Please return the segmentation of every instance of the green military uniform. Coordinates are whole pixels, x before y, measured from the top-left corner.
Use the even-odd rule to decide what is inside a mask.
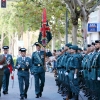
[[[10,75],[12,72],[13,70],[14,72],[14,62],[12,56],[13,55],[8,54],[8,52],[9,46],[3,46],[4,52],[3,56],[4,55],[5,56],[7,64],[8,64],[6,68],[4,68],[3,82],[3,94],[8,94],[8,93],[9,79]]]
[[[21,96],[20,100],[23,100],[25,96],[26,99],[27,97],[27,93],[29,86],[29,70],[32,66],[32,63],[30,58],[28,56],[27,58],[25,54],[23,57],[23,54],[22,56],[17,58],[16,63],[16,68],[18,71],[17,76],[18,74],[18,78],[20,93],[20,98]],[[22,48],[20,49],[21,53],[25,53],[26,51],[26,49],[24,48]],[[25,82],[25,87],[24,85]],[[23,84],[23,82],[24,82],[24,83]]]
[[[95,98],[99,100],[100,100],[100,40],[96,40],[95,43],[96,45],[99,44],[99,47],[98,48],[96,47],[96,53],[94,57],[92,65],[92,69],[94,73],[92,73],[92,76],[95,76],[93,78],[94,82],[94,86]]]
[[[36,98],[38,98],[42,96],[42,94],[45,82],[45,74],[44,61],[45,60],[44,56],[45,52],[41,50],[33,52],[32,57],[32,61],[31,74],[34,75],[35,83],[35,90]],[[39,46],[40,47],[39,43],[35,42],[37,43],[33,44],[37,46],[35,47]]]
[[[78,100],[79,90],[78,76],[79,62],[78,57],[76,53],[70,55],[72,56],[69,58],[69,63],[68,67],[69,73],[68,72],[69,82],[71,90],[75,97],[75,100]],[[74,45],[70,47],[71,49],[77,51],[78,50],[78,46]],[[77,70],[77,71],[76,72],[76,70]]]

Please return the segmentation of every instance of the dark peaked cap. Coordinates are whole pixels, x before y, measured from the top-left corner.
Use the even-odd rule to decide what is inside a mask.
[[[91,47],[90,43],[89,45],[88,43],[87,47]]]
[[[95,43],[100,43],[100,40],[95,40]]]
[[[37,42],[35,42],[34,44],[35,46],[39,46],[41,45]]]
[[[20,48],[21,53],[22,52],[26,52],[26,48]]]
[[[5,49],[9,49],[9,46],[4,46],[1,48]]]

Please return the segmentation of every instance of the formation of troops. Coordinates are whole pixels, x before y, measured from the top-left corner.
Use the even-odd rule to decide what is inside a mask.
[[[44,88],[45,78],[45,70],[44,65],[45,59],[44,54],[45,54],[44,50],[41,50],[41,47],[39,43],[37,41],[34,45],[36,46],[36,50],[37,51],[33,52],[32,57],[27,57],[26,54],[26,49],[24,48],[20,48],[20,56],[17,58],[15,66],[14,63],[12,56],[13,55],[8,54],[9,50],[9,47],[7,46],[3,46],[4,54],[1,54],[0,57],[0,97],[1,95],[1,88],[3,88],[3,93],[4,95],[8,94],[9,79],[11,75],[12,80],[14,78],[13,75],[16,68],[17,70],[18,80],[19,84],[20,100],[28,99],[27,98],[27,93],[29,86],[29,79],[30,75],[32,78],[34,75],[35,83],[35,90],[36,98],[38,98],[42,96],[43,88]]]
[[[76,45],[71,45],[73,44],[67,43],[64,48],[64,49],[58,51],[60,52],[56,59],[57,59],[57,65],[55,73],[55,78],[56,84],[58,87],[58,93],[59,93],[63,96],[67,96],[62,99],[67,100],[74,98],[74,100],[79,100],[80,91],[83,91],[85,95],[88,99],[89,100],[100,100],[100,40],[97,40],[91,44],[88,44],[86,49],[85,47],[84,50],[83,50]],[[81,97],[82,100],[84,100],[85,99]]]
[[[59,92],[62,96],[66,96],[66,97],[62,99],[67,100],[74,98],[74,100],[79,100],[80,91],[83,91],[85,96],[89,99],[87,100],[100,100],[100,40],[97,40],[91,44],[89,44],[86,46],[88,47],[83,50],[76,45],[72,45],[71,43],[67,43],[64,48],[61,49],[56,57],[56,67],[54,68],[55,70],[55,78],[56,84],[58,87],[58,94]],[[4,54],[1,54],[0,57],[0,97],[1,95],[1,88],[3,88],[3,93],[4,95],[8,94],[9,79],[11,75],[12,80],[13,78],[13,74],[16,68],[17,70],[18,80],[19,84],[20,100],[24,100],[24,98],[27,98],[27,93],[29,86],[29,80],[30,74],[32,78],[34,75],[35,85],[35,90],[36,98],[40,98],[42,95],[43,90],[45,82],[45,60],[47,56],[51,55],[50,51],[46,53],[45,50],[43,50],[38,42],[37,41],[34,45],[36,46],[36,51],[32,53],[32,55],[31,57],[27,57],[26,54],[26,49],[24,48],[22,48],[19,50],[21,55],[17,58],[15,66],[12,56],[9,54],[8,53],[9,47],[7,46],[3,46],[4,52]],[[85,100],[82,98],[81,98],[81,99]]]

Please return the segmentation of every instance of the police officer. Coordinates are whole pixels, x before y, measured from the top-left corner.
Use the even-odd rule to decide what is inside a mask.
[[[18,69],[18,74],[17,72],[19,84],[20,94],[20,98],[21,96],[20,100],[23,100],[25,96],[26,99],[27,97],[27,93],[29,86],[29,69],[30,69],[32,65],[31,60],[29,57],[26,57],[26,49],[24,48],[22,48],[20,49],[21,53],[21,57],[18,57],[16,63],[16,69]],[[25,84],[25,89],[24,86],[24,82]]]
[[[43,89],[45,81],[45,69],[44,65],[45,55],[44,57],[45,53],[42,49],[41,51],[41,47],[39,43],[37,41],[34,45],[36,46],[36,50],[37,51],[33,52],[32,57],[32,63],[31,74],[34,75],[35,83],[35,90],[36,98],[38,98],[42,96]]]
[[[4,55],[5,56],[7,63],[7,67],[5,68],[4,69],[3,84],[3,94],[8,94],[8,91],[9,79],[10,74],[14,72],[12,72],[14,69],[14,64],[13,60],[12,55],[8,54],[8,51],[9,47],[7,46],[3,46],[4,52],[3,56]]]

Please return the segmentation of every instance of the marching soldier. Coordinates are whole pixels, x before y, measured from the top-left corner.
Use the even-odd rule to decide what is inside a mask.
[[[3,46],[4,52],[3,56],[4,55],[5,56],[7,64],[7,67],[4,68],[4,72],[3,81],[3,94],[8,94],[8,93],[9,79],[11,73],[12,75],[14,68],[14,64],[12,56],[9,54],[8,55],[8,51],[9,47],[7,46]]]
[[[20,92],[20,98],[21,96],[20,100],[24,100],[24,98],[27,98],[27,93],[29,86],[29,69],[30,69],[32,65],[31,60],[29,57],[26,57],[26,49],[24,48],[22,48],[20,49],[21,53],[21,57],[18,57],[16,63],[16,68],[18,71],[17,75],[18,75],[19,86]],[[24,82],[25,84],[25,89],[24,86]]]
[[[1,93],[2,81],[4,72],[4,68],[7,67],[6,59],[5,59],[4,55],[0,55],[0,95],[1,97]]]
[[[36,50],[37,51],[33,52],[32,57],[32,61],[31,74],[34,75],[35,81],[35,90],[36,98],[38,98],[42,96],[42,94],[45,82],[45,66],[44,68],[45,64],[44,65],[45,55],[44,57],[45,53],[42,49],[41,51],[41,47],[39,43],[37,41],[34,45],[36,46]]]

